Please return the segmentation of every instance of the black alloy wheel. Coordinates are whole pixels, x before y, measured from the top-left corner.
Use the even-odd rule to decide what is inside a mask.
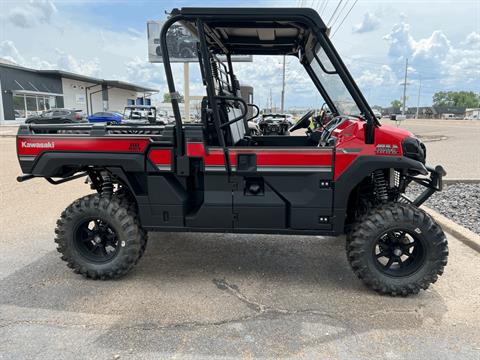
[[[354,223],[347,237],[346,247],[348,260],[354,272],[368,286],[380,293],[384,294],[405,296],[418,293],[422,289],[426,289],[442,275],[448,259],[448,246],[446,238],[440,226],[424,211],[410,204],[388,203],[371,209]]]
[[[388,275],[395,277],[400,276],[407,276],[418,270],[421,266],[424,260],[424,246],[421,239],[410,233],[399,229],[395,229],[386,232],[380,236],[374,244],[373,250],[376,263],[375,263],[379,270]]]
[[[104,220],[98,219],[91,219],[80,223],[74,235],[74,243],[77,248],[85,257],[94,262],[107,262],[115,257],[117,253],[119,245],[119,241],[118,236],[114,229]]]
[[[98,194],[91,194],[77,200],[67,207],[57,222],[56,235],[57,250],[61,253],[61,257],[73,271],[91,279],[111,279],[118,278],[128,273],[138,261],[145,250],[147,234],[141,225],[137,215],[135,203],[125,196],[105,196]]]

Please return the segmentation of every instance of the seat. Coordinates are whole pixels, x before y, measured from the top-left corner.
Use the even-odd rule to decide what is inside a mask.
[[[227,146],[245,145],[245,140],[248,136],[248,135],[244,119],[241,119],[233,123],[223,129],[225,140]],[[224,124],[241,116],[243,111],[240,103],[230,100],[220,99],[217,103],[221,123]],[[209,110],[207,97],[204,97],[201,104],[201,109],[202,123],[206,125],[205,132],[206,130],[206,137],[211,145],[219,145],[218,138],[212,115]]]

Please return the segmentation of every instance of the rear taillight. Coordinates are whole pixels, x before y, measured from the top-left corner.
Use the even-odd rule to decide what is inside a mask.
[[[82,118],[81,114],[76,113],[75,115],[75,119],[80,120]]]

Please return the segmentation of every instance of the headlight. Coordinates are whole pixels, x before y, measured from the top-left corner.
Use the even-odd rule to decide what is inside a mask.
[[[402,141],[402,145],[403,155],[407,157],[421,162],[425,165],[426,157],[426,148],[422,141],[414,137],[408,137]]]

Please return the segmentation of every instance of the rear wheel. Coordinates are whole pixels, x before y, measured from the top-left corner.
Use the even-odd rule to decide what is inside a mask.
[[[142,252],[142,247],[145,243],[144,233],[135,214],[128,207],[125,203],[114,197],[105,197],[98,194],[86,196],[72,203],[62,214],[57,222],[56,235],[57,250],[62,254],[62,258],[75,272],[92,279],[110,279],[120,277],[128,273],[138,260]]]
[[[130,193],[123,188],[121,188],[113,194],[119,200],[121,204],[127,208],[129,212],[134,216],[138,213],[138,209],[135,200]],[[148,240],[148,233],[140,225],[140,230],[142,233],[142,237],[141,235],[142,242],[140,254],[137,260],[137,263],[141,259],[145,252],[147,246]]]
[[[372,209],[362,220],[353,226],[352,231],[347,238],[347,256],[352,268],[358,277],[364,281],[366,285],[383,294],[398,295],[405,295],[418,293],[420,289],[427,289],[431,283],[435,282],[447,263],[448,251],[447,240],[440,226],[427,214],[418,208],[408,204],[392,203]]]

